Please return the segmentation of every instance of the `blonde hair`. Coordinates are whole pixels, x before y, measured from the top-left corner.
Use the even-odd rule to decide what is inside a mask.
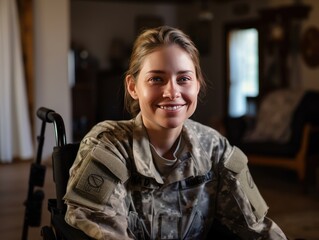
[[[204,93],[206,89],[206,83],[203,77],[200,65],[199,57],[199,53],[195,45],[187,35],[180,30],[172,27],[166,26],[162,26],[156,28],[144,30],[137,38],[134,43],[129,65],[128,71],[126,72],[126,76],[130,75],[136,82],[146,56],[158,49],[160,47],[175,44],[185,50],[189,55],[192,60],[195,67],[197,80],[200,82],[201,93]],[[132,98],[129,93],[125,82],[125,106],[128,112],[134,117],[139,113],[140,109],[138,101]]]

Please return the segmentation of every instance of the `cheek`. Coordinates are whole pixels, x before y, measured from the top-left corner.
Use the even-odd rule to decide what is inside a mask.
[[[186,92],[186,93],[189,98],[190,99],[194,101],[197,100],[199,92],[199,88],[192,88],[190,89]]]
[[[145,88],[141,88],[137,90],[138,97],[140,102],[150,102],[158,98],[159,91],[155,91],[154,89],[143,87]]]

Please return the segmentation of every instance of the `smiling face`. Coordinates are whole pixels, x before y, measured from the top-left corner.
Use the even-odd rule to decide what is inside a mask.
[[[138,100],[144,124],[147,129],[152,129],[156,130],[161,129],[181,128],[185,120],[189,118],[195,111],[197,104],[197,99],[200,88],[199,80],[197,80],[195,67],[192,60],[186,51],[181,48],[177,45],[173,44],[168,46],[162,46],[145,57],[138,77],[135,81],[131,75],[126,77],[127,88],[132,98]]]

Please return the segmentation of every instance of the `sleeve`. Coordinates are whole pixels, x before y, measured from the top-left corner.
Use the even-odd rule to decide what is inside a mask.
[[[128,209],[125,201],[126,193],[125,183],[129,177],[127,169],[125,165],[116,155],[97,144],[88,144],[82,141],[77,157],[70,171],[70,176],[64,201],[67,205],[67,211],[65,217],[66,222],[72,226],[81,230],[89,236],[95,239],[131,239],[128,229],[128,220],[127,222]]]
[[[278,225],[266,216],[268,209],[268,207],[261,195],[253,180],[247,165],[248,159],[241,150],[234,146],[231,152],[220,164],[220,186],[216,206],[216,217],[218,221],[236,235],[245,240],[254,239],[287,239],[285,235]]]

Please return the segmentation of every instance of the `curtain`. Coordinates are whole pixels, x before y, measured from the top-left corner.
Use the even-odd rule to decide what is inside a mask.
[[[33,156],[33,145],[27,100],[25,79],[22,58],[22,54],[19,23],[18,18],[16,2],[15,0],[0,0],[0,161],[3,163],[7,163],[12,162],[14,158],[25,159],[31,159]]]

